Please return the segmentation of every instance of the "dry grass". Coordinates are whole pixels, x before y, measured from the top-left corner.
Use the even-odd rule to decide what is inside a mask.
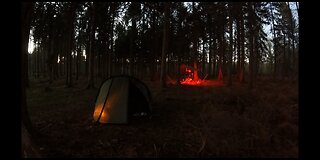
[[[211,86],[177,86],[171,85],[162,90],[157,83],[146,81],[153,95],[152,110],[153,114],[151,119],[132,119],[128,125],[93,125],[92,120],[93,105],[98,89],[87,90],[83,87],[85,83],[80,81],[74,88],[65,88],[62,81],[57,81],[50,86],[51,91],[45,90],[46,83],[33,82],[27,92],[27,101],[32,121],[43,136],[38,139],[45,157],[281,157],[287,157],[298,158],[298,93],[297,84],[291,83],[264,81],[259,82],[255,90],[248,90],[246,85],[240,85],[236,83],[231,87],[221,86],[217,87]]]

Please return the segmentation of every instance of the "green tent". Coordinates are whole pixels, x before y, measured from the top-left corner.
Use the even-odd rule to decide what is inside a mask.
[[[151,95],[149,90],[147,86],[142,82],[136,78],[130,76],[124,75],[120,75],[118,76],[112,76],[102,83],[99,93],[96,99],[94,112],[93,116],[94,122],[107,123],[116,123],[114,124],[128,123],[128,118],[134,115],[139,114],[150,115],[151,111],[150,107]]]

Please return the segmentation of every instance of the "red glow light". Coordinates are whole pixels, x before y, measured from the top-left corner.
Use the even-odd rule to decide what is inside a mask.
[[[214,80],[200,80],[196,81],[191,78],[186,78],[184,79],[179,82],[183,85],[187,85],[200,86],[222,86],[224,85],[222,81]]]

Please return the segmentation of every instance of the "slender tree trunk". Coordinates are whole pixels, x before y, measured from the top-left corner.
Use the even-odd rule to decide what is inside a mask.
[[[130,41],[130,56],[129,60],[130,58],[129,62],[130,60],[129,65],[130,63],[129,68],[129,73],[132,77],[134,74],[134,60],[135,54],[134,56],[135,52],[134,54],[135,43],[136,27],[136,21],[135,17],[133,18],[132,19],[132,27]]]
[[[155,11],[152,11],[152,15],[151,17],[152,21],[151,25],[152,23],[152,29],[151,27],[152,33],[151,38],[153,43],[152,44],[152,54],[151,52],[149,61],[150,69],[150,80],[153,81],[156,79],[154,78],[156,74],[156,61],[155,63],[156,55],[155,57],[156,53],[156,46],[157,44],[156,39],[157,41],[156,34],[156,18]]]
[[[181,76],[181,70],[180,66],[182,65],[181,60],[181,55],[178,55],[178,72],[177,76],[178,74],[177,79],[177,84],[180,85],[181,83],[180,84]]]
[[[274,69],[273,67],[274,71],[273,78],[276,79],[277,77],[278,64],[278,60],[276,59],[278,59],[277,48],[278,44],[276,38],[275,27],[274,20],[274,16],[273,9],[274,9],[272,6],[271,11],[271,19],[272,23],[271,28],[273,32],[273,45],[274,61]]]
[[[98,76],[98,78],[102,78],[102,70],[101,72],[102,64],[102,60],[100,50],[101,52],[100,47],[102,46],[99,46],[99,51],[96,53],[98,53],[97,58],[97,65],[96,69]]]
[[[289,3],[288,4],[287,3],[290,14],[288,15],[290,15],[289,19],[290,17],[291,32],[292,48],[292,52],[291,56],[292,64],[291,63],[290,68],[294,69],[295,71],[295,62],[296,64],[294,56],[295,52],[295,34],[294,36],[295,29],[294,31],[295,27],[295,23],[294,25],[292,18],[293,19],[292,13],[291,10]],[[291,72],[292,75],[294,72]]]
[[[213,68],[213,78],[216,78],[217,74],[216,75],[217,71],[216,72],[217,68],[216,70],[217,66],[217,56],[216,56],[218,52],[218,47],[217,40],[215,37],[212,46],[213,44],[213,60],[212,64],[213,62],[212,66],[213,64],[212,70]]]
[[[26,77],[27,71],[25,67],[29,67],[25,64],[27,63],[27,59],[26,57],[28,53],[28,45],[30,29],[31,22],[33,14],[34,2],[22,2],[21,23],[21,76],[21,116],[22,124],[21,122],[22,128],[21,132],[22,134],[22,148],[21,153],[22,151],[22,157],[40,157],[40,155],[37,149],[34,144],[33,145],[32,139],[38,136],[39,136],[39,132],[37,132],[31,122],[27,107],[26,94]]]
[[[210,79],[212,76],[212,33],[210,30],[209,35],[209,58],[208,73],[209,71],[208,76]]]
[[[94,88],[94,57],[94,52],[95,32],[96,27],[95,23],[95,10],[96,2],[93,2],[92,6],[91,7],[91,26],[90,30],[89,46],[89,60],[88,79],[88,83],[87,88]]]
[[[79,71],[80,73],[79,69],[81,69],[79,67],[81,59],[81,45],[79,44],[78,43],[77,52],[76,67],[76,80],[80,79],[79,78]]]
[[[233,25],[232,27],[233,21],[231,17],[231,12],[229,18],[229,23],[230,37],[229,52],[228,65],[229,63],[228,68],[228,84],[226,85],[231,86],[232,84],[232,65],[233,59],[232,61],[233,53]],[[231,8],[228,8],[230,9],[230,13],[231,11],[232,13]]]
[[[25,60],[26,58],[25,62],[27,63],[24,63],[24,67],[26,71],[24,76],[25,76],[26,81],[25,85],[27,89],[30,85],[29,82],[29,73],[28,75],[29,71],[29,66],[28,68],[29,58],[28,48],[29,40],[29,33],[28,35],[27,48],[26,46],[27,50],[25,54]],[[33,14],[29,15],[32,16],[32,15]],[[30,27],[29,30],[30,32]]]
[[[70,76],[69,75],[70,73],[69,71],[70,57],[71,52],[70,54],[68,50],[69,47],[68,38],[69,37],[65,36],[64,42],[66,42],[64,50],[65,54],[66,54],[65,57],[66,67],[65,65],[66,71],[66,87],[69,87],[69,82],[70,84],[69,80]]]
[[[47,50],[48,46],[48,42],[46,42],[45,47],[43,50],[43,54],[41,56],[41,67],[40,65],[41,71],[43,78],[45,78],[47,74],[46,73],[46,68],[45,61],[48,49]]]
[[[256,62],[255,61],[256,54],[254,49],[255,45],[255,34],[256,32],[254,30],[254,14],[253,16],[254,9],[254,5],[250,3],[249,4],[248,6],[249,10],[249,33],[250,31],[249,38],[250,49],[249,64],[249,69],[250,77],[249,84],[249,88],[252,89],[254,85],[254,75],[255,75],[254,71],[255,67],[254,67]]]
[[[113,59],[112,55],[114,54],[114,50],[113,46],[114,48],[113,40],[114,42],[113,31],[115,19],[116,13],[116,11],[114,7],[113,8],[112,22],[111,25],[110,42],[111,50],[109,54],[108,65],[109,66],[108,69],[108,75],[111,76],[112,74],[112,57]],[[113,5],[115,5],[114,3]]]
[[[245,81],[244,75],[245,73],[245,43],[244,45],[245,39],[244,23],[244,19],[243,15],[241,15],[240,20],[240,44],[241,48],[240,51],[241,51],[240,55],[241,59],[240,64],[240,78],[239,76],[240,83],[244,83]],[[241,12],[243,12],[242,10],[241,8]]]
[[[160,80],[161,86],[162,88],[166,87],[166,82],[165,65],[165,58],[167,54],[167,50],[168,42],[167,37],[168,39],[169,18],[169,2],[166,2],[165,4],[165,8],[164,17],[165,15],[164,22],[164,26],[163,39],[162,50],[161,63],[161,67]]]
[[[56,80],[57,79],[59,75],[58,72],[58,64],[59,66],[58,62],[57,64],[58,58],[56,54],[52,63],[52,71],[51,72],[52,80]]]
[[[236,66],[237,70],[237,78],[240,82],[241,64],[240,66],[241,62],[240,45],[240,39],[241,41],[240,34],[240,21],[239,17],[240,17],[239,15],[236,21],[237,30],[236,28],[237,34],[237,46],[236,44],[237,48],[237,68]]]
[[[37,61],[37,67],[36,65],[37,69],[37,75],[36,73],[37,76],[35,77],[40,78],[40,42],[38,42],[37,55],[37,59],[36,57]]]
[[[218,68],[219,66],[218,71],[218,81],[223,81],[223,71],[222,66],[223,68],[223,63],[224,47],[224,32],[222,32],[220,36],[219,49],[219,60],[218,64],[219,62],[218,66],[219,64]]]
[[[68,87],[72,87],[73,85],[73,81],[72,77],[73,73],[72,70],[73,58],[72,53],[74,49],[74,38],[73,40],[74,34],[74,23],[73,25],[76,15],[76,3],[74,2],[72,2],[70,8],[69,7],[68,20],[68,27],[69,33],[67,38],[68,40],[68,53],[67,53],[69,57],[69,83],[67,85]]]
[[[205,47],[206,40],[204,37],[203,41],[203,45],[202,58],[202,72],[204,77],[205,75],[206,71],[205,73],[206,58],[205,60],[206,56]]]
[[[286,45],[286,34],[284,34],[283,37],[283,51],[282,66],[283,70],[282,68],[282,74],[281,79],[287,76],[287,62],[288,58],[287,60]]]
[[[294,3],[296,4],[297,13],[298,15],[298,19],[300,19],[300,15],[299,17],[300,13],[300,9],[298,5],[298,2]],[[299,22],[299,24],[300,24],[300,23]]]

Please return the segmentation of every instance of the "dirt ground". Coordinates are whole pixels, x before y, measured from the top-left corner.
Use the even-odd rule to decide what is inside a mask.
[[[205,86],[170,85],[162,91],[157,82],[144,81],[150,89],[153,98],[151,118],[131,119],[128,125],[110,125],[106,124],[94,125],[93,120],[94,101],[98,93],[98,85],[93,89],[85,89],[85,81],[78,81],[73,88],[65,88],[64,80],[56,81],[47,88],[47,82],[36,80],[31,80],[30,86],[27,90],[27,101],[30,117],[36,128],[42,135],[36,140],[44,157],[89,157],[214,157],[259,157],[298,158],[298,86],[297,82],[286,81],[276,82],[269,80],[260,80],[254,90],[248,90],[247,84],[239,84],[234,82],[232,87],[214,84]]]

